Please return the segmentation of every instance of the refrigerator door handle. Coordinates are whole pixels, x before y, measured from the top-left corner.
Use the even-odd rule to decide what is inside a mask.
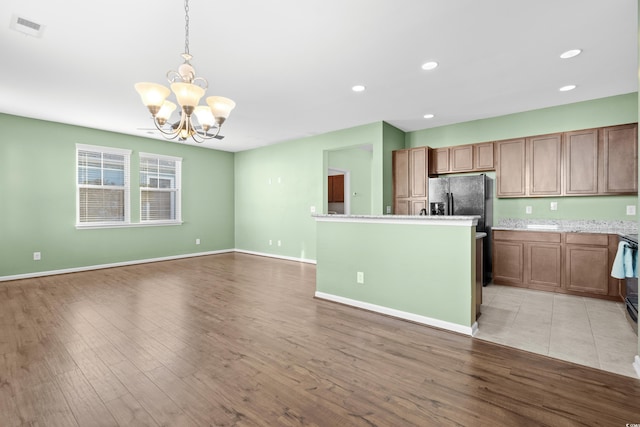
[[[448,215],[453,215],[454,205],[453,207],[454,202],[453,193],[448,193]]]

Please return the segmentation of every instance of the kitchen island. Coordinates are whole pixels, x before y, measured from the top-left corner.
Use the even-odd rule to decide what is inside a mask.
[[[476,318],[476,234],[477,216],[334,215],[314,215],[317,225],[317,272],[315,297],[473,336],[477,327]]]

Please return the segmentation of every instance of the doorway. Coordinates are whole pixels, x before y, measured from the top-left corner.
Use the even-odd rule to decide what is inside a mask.
[[[332,214],[341,214],[350,215],[350,199],[349,195],[350,181],[350,171],[333,168],[329,168],[327,174],[328,178],[327,189],[327,213]]]

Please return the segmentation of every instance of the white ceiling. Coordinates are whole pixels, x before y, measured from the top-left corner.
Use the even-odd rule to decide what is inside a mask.
[[[238,151],[383,120],[405,132],[637,91],[638,17],[636,0],[216,0],[190,0],[190,49],[197,74],[209,80],[207,95],[225,95],[238,103],[223,129],[224,141],[207,141],[202,146],[229,151]],[[184,6],[182,0],[55,0],[3,0],[0,4],[0,112],[149,137],[142,128],[152,127],[150,116],[133,87],[138,80],[165,83],[166,71],[178,69],[184,47]],[[8,28],[14,14],[46,26],[41,38],[27,36]],[[561,61],[559,54],[571,48],[584,49],[579,57]],[[441,63],[435,71],[423,71],[420,65],[430,59]],[[559,86],[577,84],[576,91],[558,92]],[[355,83],[367,86],[363,94],[350,91]],[[423,119],[425,113],[436,114],[432,120]]]

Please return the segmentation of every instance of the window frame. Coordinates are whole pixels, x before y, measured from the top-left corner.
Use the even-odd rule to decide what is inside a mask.
[[[131,150],[118,148],[100,146],[83,144],[76,144],[75,161],[76,212],[76,228],[107,228],[131,226],[130,215],[131,211],[130,198],[130,187],[131,183],[130,174],[131,170],[130,168]],[[119,155],[124,157],[124,181],[122,186],[86,184],[80,184],[80,163],[79,155],[80,151],[85,151],[103,154]],[[122,220],[106,221],[81,221],[80,208],[81,207],[80,198],[81,188],[110,189],[114,189],[123,190],[123,200],[124,214]],[[100,171],[104,171],[103,164]]]
[[[142,163],[143,159],[153,159],[159,162],[163,160],[175,162],[175,174],[173,178],[174,188],[160,188],[142,187],[143,180],[139,179],[139,200],[140,204],[139,219],[141,225],[179,225],[183,223],[182,218],[182,205],[181,201],[182,189],[182,163],[183,159],[180,157],[171,156],[145,152],[140,152],[138,161],[140,179],[142,175]],[[143,191],[170,193],[175,193],[175,205],[171,208],[175,213],[175,219],[143,219]],[[159,177],[157,179],[163,179]]]

